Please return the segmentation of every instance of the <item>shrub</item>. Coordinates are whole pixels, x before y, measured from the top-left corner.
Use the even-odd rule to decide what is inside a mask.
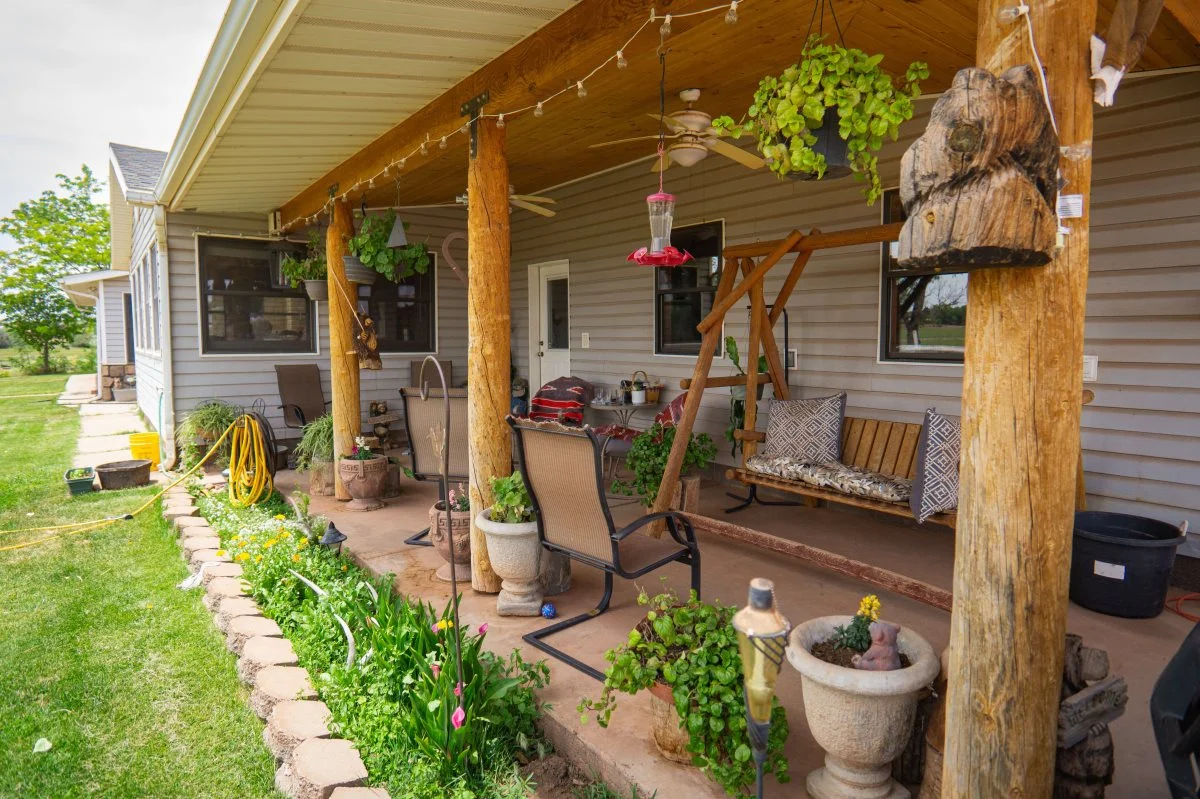
[[[634,476],[632,484],[622,480],[614,480],[612,488],[615,492],[630,495],[636,492],[641,498],[642,505],[649,507],[653,505],[663,480],[666,465],[676,434],[676,428],[656,422],[651,428],[635,437],[625,463]],[[691,434],[685,454],[681,475],[706,468],[716,455],[716,447],[708,434]]]
[[[191,468],[200,460],[200,446],[213,444],[242,413],[242,408],[219,399],[204,400],[185,415],[176,432],[176,439],[181,449],[181,466],[186,469]],[[214,457],[216,466],[223,467],[228,464],[228,439]]]

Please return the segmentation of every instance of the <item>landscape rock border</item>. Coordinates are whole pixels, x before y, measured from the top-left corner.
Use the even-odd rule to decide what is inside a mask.
[[[266,618],[242,585],[240,566],[230,563],[227,555],[218,555],[219,539],[199,512],[190,493],[179,485],[168,489],[163,500],[163,517],[179,537],[183,559],[193,573],[203,568],[204,603],[213,616],[214,623],[226,636],[227,647],[239,657],[238,674],[251,688],[250,705],[264,721],[263,738],[278,763],[275,781],[277,789],[294,799],[354,799],[390,799],[386,789],[365,787],[368,772],[352,742],[332,737],[328,726],[329,710],[317,697],[306,670],[298,666],[291,644],[274,622]]]

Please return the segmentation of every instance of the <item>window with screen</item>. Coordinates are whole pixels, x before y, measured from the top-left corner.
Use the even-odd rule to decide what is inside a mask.
[[[430,264],[425,275],[418,274],[395,283],[381,277],[371,286],[359,286],[359,307],[368,312],[375,324],[380,352],[412,353],[433,353],[437,350],[436,327],[436,276],[437,258],[435,253],[430,253]]]
[[[292,289],[280,274],[279,264],[286,251],[278,243],[263,240],[214,237],[200,237],[198,242],[202,344],[204,353],[310,353],[316,351],[314,305],[302,288]]]
[[[967,273],[930,270],[899,270],[895,263],[898,242],[881,244],[881,331],[880,352],[882,360],[963,362],[967,298]],[[882,222],[887,223],[905,221],[898,189],[890,189],[884,192]]]
[[[655,267],[655,354],[668,355],[698,355],[702,338],[696,327],[712,308],[714,295],[719,282],[723,247],[723,221],[715,221],[677,228],[672,231],[672,246],[691,253],[694,259],[681,267]]]

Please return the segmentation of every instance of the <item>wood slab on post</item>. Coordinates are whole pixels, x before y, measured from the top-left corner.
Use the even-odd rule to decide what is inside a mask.
[[[478,146],[469,160],[468,187],[468,415],[471,511],[471,561],[472,587],[478,592],[497,593],[501,582],[491,567],[484,533],[473,523],[476,516],[493,502],[490,479],[509,475],[512,468],[511,432],[504,420],[509,410],[511,387],[510,362],[511,308],[509,286],[510,270],[509,172],[505,151],[505,130],[486,118],[474,123]]]
[[[347,239],[354,233],[350,210],[345,202],[333,202],[330,222],[326,235],[327,275],[330,284],[328,308],[329,314],[329,331],[330,373],[332,392],[332,413],[334,424],[334,464],[335,498],[345,502],[351,498],[344,486],[336,465],[338,457],[351,453],[355,438],[362,433],[360,375],[357,356],[354,352],[355,312],[347,300],[357,298],[357,285],[346,279],[343,256],[348,254]]]
[[[1093,120],[1088,43],[1096,22],[1097,0],[1064,0],[1033,6],[1029,20],[1044,63],[1061,143],[1068,154],[1060,164],[1067,192],[1084,195],[1082,218],[1066,220],[1065,245],[1044,268],[981,269],[970,273],[963,380],[962,451],[954,576],[943,785],[943,796],[1051,796],[1055,758],[1055,739],[1063,664],[1081,404],[1083,337],[1089,249],[1088,203],[1090,190]],[[1025,19],[1005,25],[999,14],[1010,0],[983,0],[978,9],[977,65],[994,72],[1033,61]]]

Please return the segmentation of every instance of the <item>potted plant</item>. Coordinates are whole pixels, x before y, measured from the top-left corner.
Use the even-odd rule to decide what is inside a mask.
[[[919,695],[939,673],[940,665],[929,643],[916,633],[879,621],[880,603],[873,594],[863,598],[857,613],[852,617],[832,616],[813,619],[798,626],[791,635],[787,659],[801,674],[804,705],[810,731],[826,752],[826,765],[807,776],[807,791],[814,796],[901,796],[891,777],[891,762],[904,750],[912,730]]]
[[[215,443],[220,437],[237,419],[242,413],[242,409],[234,404],[217,399],[209,399],[201,402],[185,414],[176,432],[176,437],[182,452],[182,465],[185,469],[193,466],[206,454],[208,447]],[[228,442],[222,445],[221,451],[205,464],[206,470],[218,472],[227,465]]]
[[[731,395],[729,425],[725,431],[725,439],[731,443],[731,456],[736,454],[741,448],[741,442],[734,437],[734,431],[744,428],[745,414],[745,402],[746,390],[744,385],[730,387]],[[747,375],[740,362],[740,356],[736,339],[732,336],[725,336],[725,354],[740,375]],[[760,375],[769,371],[766,356],[760,355],[758,359],[757,370]],[[764,395],[765,384],[760,383],[757,387],[756,399],[761,400]]]
[[[899,125],[913,117],[913,100],[920,94],[919,81],[929,76],[929,68],[923,61],[910,63],[901,86],[880,67],[883,55],[868,56],[863,51],[838,44],[825,44],[820,36],[809,37],[798,63],[786,68],[781,75],[762,78],[751,105],[740,123],[725,115],[711,122],[716,131],[737,137],[749,133],[756,138],[758,150],[779,177],[798,174],[819,179],[824,177],[844,144],[844,167],[868,183],[863,192],[871,205],[883,194],[875,156],[887,137],[896,140]]]
[[[605,728],[616,708],[616,694],[649,691],[654,712],[654,740],[666,758],[694,763],[732,796],[751,796],[756,773],[750,750],[743,694],[741,660],[732,619],[735,608],[704,603],[692,592],[684,603],[672,591],[650,597],[642,591],[637,602],[647,609],[646,615],[629,634],[625,643],[605,653],[609,664],[599,700],[583,699],[578,707],[583,722],[591,712]],[[786,712],[775,700],[768,744],[766,767],[781,783],[789,780],[783,747],[788,735]]]
[[[649,377],[644,371],[640,370],[633,374],[631,382],[631,400],[633,404],[646,404],[647,400],[647,389],[649,385]],[[638,378],[639,373],[642,377]]]
[[[309,471],[309,493],[315,495],[332,496],[335,492],[333,467],[334,451],[334,436],[332,415],[327,413],[304,425],[302,436],[294,451],[297,471]]]
[[[450,565],[451,559],[456,566],[458,575],[469,575],[471,560],[470,540],[471,520],[469,493],[461,483],[455,488],[448,492],[449,514],[445,503],[439,500],[430,508],[430,540],[438,553],[447,562],[435,572],[435,577],[445,582],[450,582]]]
[[[347,279],[354,283],[371,284],[379,274],[396,283],[415,274],[425,274],[431,262],[427,245],[422,242],[410,243],[400,247],[389,246],[390,235],[396,219],[396,211],[390,210],[385,213],[365,216],[357,233],[349,239],[347,244],[351,254],[343,257]]]
[[[280,263],[280,271],[283,277],[287,279],[293,289],[302,284],[311,300],[324,301],[328,299],[327,267],[324,238],[319,230],[313,229],[309,233],[306,251],[301,258],[290,252],[284,255]]]
[[[136,402],[136,377],[133,375],[125,375],[117,379],[119,384],[113,387],[113,400],[116,402]]]
[[[94,490],[94,483],[95,473],[93,467],[79,467],[67,470],[64,474],[64,479],[68,487],[70,495],[74,496],[89,493]]]
[[[383,507],[384,503],[379,499],[387,476],[388,460],[384,455],[373,452],[364,437],[356,437],[354,449],[347,455],[342,456],[338,463],[338,470],[344,486],[352,498],[347,506],[347,510],[370,511]]]
[[[635,437],[626,460],[627,468],[634,474],[632,483],[621,480],[614,480],[612,486],[614,492],[630,495],[638,494],[644,507],[652,507],[662,483],[666,463],[675,438],[676,428],[656,422],[651,428]],[[716,447],[708,434],[691,434],[685,454],[681,476],[705,469],[716,456]]]
[[[490,484],[494,497],[493,503],[476,517],[476,526],[484,532],[488,555],[492,568],[502,581],[502,587],[497,600],[497,612],[501,615],[535,616],[540,614],[543,592],[539,579],[542,548],[534,509],[521,473],[517,470],[507,477],[493,477]]]

